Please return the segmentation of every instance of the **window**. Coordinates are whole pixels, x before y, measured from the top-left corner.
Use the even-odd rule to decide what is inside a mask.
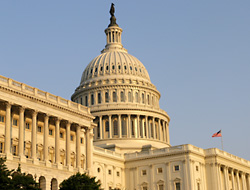
[[[130,90],[128,93],[128,102],[132,102],[132,94]]]
[[[120,96],[121,102],[125,102],[124,92],[122,90]]]
[[[30,129],[30,123],[26,123],[25,125],[26,129]]]
[[[175,165],[174,168],[175,171],[179,171],[180,170],[179,165]]]
[[[142,174],[143,176],[147,175],[147,171],[146,170],[142,170]]]
[[[94,94],[91,94],[91,105],[94,105]]]
[[[117,172],[117,176],[119,177],[120,176],[120,172]]]
[[[108,174],[111,175],[112,174],[111,170],[108,170]]]
[[[177,182],[176,184],[175,182],[175,190],[181,190],[180,183],[181,182]]]
[[[145,102],[144,97],[144,93],[142,93],[142,101],[143,105]]]
[[[60,138],[63,138],[63,132],[60,132]]]
[[[81,106],[83,104],[83,100],[81,96],[80,101]]]
[[[40,132],[42,132],[42,127],[40,126],[38,126],[38,130],[37,128],[38,132],[42,133]]]
[[[126,119],[124,116],[122,119],[122,135],[125,136],[127,135],[127,128],[126,123],[127,125],[126,120]]]
[[[101,102],[101,93],[99,91],[98,96],[98,104],[102,103]]]
[[[144,190],[148,190],[147,186],[143,186],[142,190],[143,189]]]
[[[108,92],[105,92],[105,102],[108,103],[109,101],[109,96]]]
[[[197,183],[197,190],[200,190],[200,183]]]
[[[71,142],[72,141],[74,140],[74,136],[72,134],[70,137]]]
[[[16,156],[17,154],[17,146],[15,146],[17,145],[13,146],[13,155]]]
[[[88,106],[88,96],[85,96],[85,106]]]
[[[0,115],[0,122],[4,122],[4,116]]]
[[[162,173],[163,172],[162,168],[158,168],[157,171],[157,173]]]
[[[158,185],[158,190],[164,190],[164,186],[165,185],[162,184]]]
[[[113,71],[115,68],[114,64],[112,67]]]
[[[103,67],[100,67],[100,71],[104,70],[103,69]]]
[[[49,129],[49,135],[52,136],[53,134],[53,130],[51,129]]]
[[[82,137],[80,140],[81,144],[84,144],[84,141]]]
[[[106,66],[106,70],[110,69],[108,68],[110,67]]]
[[[17,126],[17,119],[13,119],[13,125],[16,126]]]
[[[147,95],[148,105],[150,105],[150,99],[149,95]]]
[[[132,66],[130,66],[130,70],[132,70]]]
[[[136,91],[135,96],[135,100],[137,104],[139,101],[138,91],[137,93]]]
[[[116,118],[113,122],[114,134],[114,135],[118,135],[118,122]]]
[[[101,169],[99,167],[98,169],[97,167],[97,171],[99,174]]]
[[[108,119],[105,123],[105,131],[108,132],[109,132],[109,123]]]
[[[113,102],[117,102],[117,98],[116,91],[114,91],[113,94]]]

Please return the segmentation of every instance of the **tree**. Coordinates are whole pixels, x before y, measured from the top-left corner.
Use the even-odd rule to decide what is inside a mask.
[[[5,165],[6,158],[0,158],[0,189],[6,189],[4,190],[11,189],[11,178],[10,178],[13,171],[9,171],[7,168],[6,163]]]
[[[63,181],[60,185],[60,190],[100,190],[101,183],[100,185],[100,183],[96,181],[95,177],[91,177],[84,173],[85,174],[80,174],[79,172],[76,174],[71,176],[67,179]]]
[[[24,173],[21,172],[21,170],[20,163],[17,169],[12,175],[12,185],[15,190],[19,189],[32,190],[40,190],[39,185],[34,179],[32,175]]]

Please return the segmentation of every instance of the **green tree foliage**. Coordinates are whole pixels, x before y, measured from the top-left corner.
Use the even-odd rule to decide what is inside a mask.
[[[5,163],[6,159],[4,158],[0,158],[0,189],[3,190],[40,190],[39,186],[34,179],[30,174],[21,173],[21,171],[20,164],[15,172],[14,170],[9,171]]]
[[[15,190],[19,189],[32,190],[40,190],[39,185],[34,179],[32,175],[28,174],[28,175],[24,173],[21,173],[21,169],[19,164],[17,171],[12,174],[12,186],[13,186]]]
[[[91,177],[86,174],[82,174],[78,173],[74,175],[73,175],[67,179],[63,181],[60,185],[60,190],[100,190],[100,188],[101,184],[98,182],[96,182],[95,177]]]
[[[7,189],[11,189],[11,178],[10,178],[12,173],[13,172],[8,170],[6,165],[5,164],[6,159],[4,158],[0,158],[0,189],[7,190]]]

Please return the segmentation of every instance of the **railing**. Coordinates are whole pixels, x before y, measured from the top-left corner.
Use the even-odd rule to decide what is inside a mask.
[[[204,154],[204,150],[189,144],[185,144],[185,145],[176,146],[165,148],[153,150],[145,150],[140,152],[130,153],[125,154],[125,158],[128,159],[136,158],[141,157],[146,157],[152,155],[157,155],[169,153],[173,153],[182,151],[191,150],[198,153],[203,154]]]
[[[38,89],[30,86],[23,83],[18,82],[0,75],[0,85],[6,86],[10,88],[15,89],[20,91],[48,101],[51,102],[56,103],[60,105],[65,106],[73,110],[75,110],[81,112],[85,112],[90,113],[90,109],[86,107],[71,101],[63,98]]]
[[[104,153],[110,155],[112,155],[118,157],[123,158],[123,154],[117,153],[113,151],[109,150],[94,146],[94,150],[98,152]]]

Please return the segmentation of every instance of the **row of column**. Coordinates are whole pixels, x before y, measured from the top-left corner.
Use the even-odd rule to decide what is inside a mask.
[[[70,146],[70,137],[71,125],[76,125],[76,167],[79,168],[81,167],[81,145],[80,138],[81,130],[80,132],[81,127],[79,124],[71,123],[73,122],[63,120],[66,124],[66,165],[69,166],[71,165],[70,158],[71,151]],[[12,157],[11,150],[11,109],[12,105],[10,103],[6,103],[6,110],[5,133],[5,151],[7,158]],[[19,135],[18,150],[18,154],[21,160],[25,161],[24,148],[24,131],[25,115],[24,117],[25,108],[20,106],[19,109]],[[34,163],[38,161],[36,156],[37,148],[37,120],[38,112],[33,110],[31,112],[32,118],[32,122],[31,145],[31,157]],[[49,143],[48,145],[49,129],[49,120],[50,116],[48,114],[44,114],[44,123],[43,144],[44,162],[48,162],[48,151]],[[92,158],[92,146],[93,136],[90,131],[92,129],[85,128],[86,138],[86,162],[87,169],[91,168]],[[55,122],[55,163],[58,164],[60,163],[60,124],[62,120],[56,117],[52,117],[57,120]]]
[[[231,168],[227,166],[221,166],[219,163],[216,168],[216,164],[215,163],[216,170],[221,174],[220,177],[224,182],[224,184],[219,185],[219,190],[229,189],[238,190],[250,190],[250,174],[248,173],[242,172],[238,170]],[[231,180],[229,180],[229,176],[231,176]]]
[[[126,133],[125,137],[130,138],[134,137],[135,138],[141,138],[156,139],[169,143],[169,127],[167,122],[166,121],[159,118],[151,117],[147,116],[133,115],[123,115],[120,114],[116,115],[111,115],[99,116],[99,120],[100,121],[96,120],[98,126],[95,131],[95,140],[100,139],[112,138],[117,137],[115,138],[120,138],[124,137],[122,133],[122,131],[124,131],[123,127],[125,127]],[[116,119],[118,130],[118,135],[114,135],[114,123]],[[126,123],[126,127],[122,125],[122,119],[125,119]],[[107,136],[106,129],[108,127],[109,128],[108,132]],[[108,121],[108,126],[107,126],[106,125],[106,121]],[[155,123],[157,122],[158,124]],[[131,131],[134,130],[133,132]]]

